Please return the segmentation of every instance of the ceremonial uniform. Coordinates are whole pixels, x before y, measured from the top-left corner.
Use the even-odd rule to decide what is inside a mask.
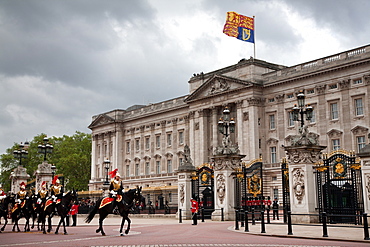
[[[54,202],[58,201],[56,200],[58,199],[62,199],[63,193],[63,186],[59,184],[61,183],[56,175],[53,180],[51,188],[50,187],[51,196]]]
[[[275,220],[275,215],[276,217],[276,219],[279,220],[279,211],[278,213],[279,209],[279,206],[277,198],[275,198],[272,205],[273,211],[273,220]]]
[[[40,191],[39,189],[37,193],[38,201],[37,199],[37,204],[40,204],[45,203],[47,197],[49,193],[49,192],[46,188],[46,181],[43,181],[43,183],[41,185]]]
[[[25,182],[22,182],[20,185],[20,190],[16,195],[17,203],[19,204],[25,200],[27,196],[27,191],[25,189],[26,185]]]
[[[2,188],[0,186],[0,201],[6,197],[6,195]]]
[[[192,216],[193,224],[191,225],[197,225],[197,216],[198,218],[197,214],[199,209],[199,205],[197,201],[196,200],[192,198],[191,201],[191,208]]]
[[[72,226],[76,226],[77,220],[77,218],[78,210],[79,206],[77,202],[74,204],[73,204],[69,212],[69,215],[72,215]]]
[[[110,193],[112,197],[116,197],[117,193],[121,193],[123,189],[123,187],[122,182],[120,178],[120,174],[118,173],[118,169],[116,169],[109,173],[113,179],[111,180],[110,187],[109,186]]]

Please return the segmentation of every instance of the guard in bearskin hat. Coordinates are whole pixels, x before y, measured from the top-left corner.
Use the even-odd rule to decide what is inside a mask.
[[[53,198],[53,202],[56,202],[58,198],[59,199],[63,199],[62,198],[64,192],[63,187],[60,183],[58,176],[54,176],[54,178],[52,182],[52,185],[50,189],[51,195],[52,200]]]

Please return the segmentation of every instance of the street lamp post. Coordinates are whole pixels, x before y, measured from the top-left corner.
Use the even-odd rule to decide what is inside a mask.
[[[19,148],[18,150],[14,150],[13,153],[14,158],[19,159],[19,166],[23,165],[22,164],[22,159],[24,159],[28,157],[28,151],[26,149],[28,148],[29,144],[26,140],[25,144],[19,144]]]
[[[313,110],[312,106],[308,105],[305,105],[305,96],[303,92],[301,91],[300,91],[297,96],[298,102],[298,106],[295,104],[292,111],[293,115],[293,120],[296,121],[300,122],[300,127],[304,127],[304,115],[306,115],[306,120],[310,121],[312,118],[313,114]]]
[[[218,122],[218,131],[224,135],[223,141],[224,139],[224,144],[227,143],[227,145],[230,141],[230,134],[235,132],[235,122],[233,118],[230,118],[230,111],[227,106],[223,111],[223,115]],[[226,139],[226,143],[225,141]]]
[[[48,142],[49,140],[46,136],[43,140],[43,144],[38,145],[38,153],[44,154],[44,160],[46,163],[47,157],[48,152],[49,154],[52,153],[53,149],[53,146],[49,143]]]
[[[108,174],[110,166],[110,160],[106,159],[104,161],[104,166],[106,170],[106,178],[103,184],[104,185],[106,186],[109,185],[108,176]]]

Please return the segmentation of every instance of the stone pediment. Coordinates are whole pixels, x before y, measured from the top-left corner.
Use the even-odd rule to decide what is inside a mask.
[[[204,83],[190,95],[186,98],[185,102],[193,101],[206,98],[211,97],[222,94],[226,92],[229,92],[237,90],[248,87],[253,85],[252,83],[247,81],[241,80],[235,78],[218,75],[215,75],[212,77]]]
[[[97,118],[96,117],[88,127],[88,128],[92,129],[91,128],[99,126],[108,124],[113,123],[114,123],[114,119],[104,114],[100,114]]]

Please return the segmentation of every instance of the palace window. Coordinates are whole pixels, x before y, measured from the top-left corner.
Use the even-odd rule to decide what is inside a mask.
[[[358,84],[362,84],[362,79],[355,79],[354,81],[353,79],[353,84],[356,84],[354,85]]]
[[[340,139],[332,139],[332,150],[340,150],[341,146],[340,148]]]
[[[167,133],[167,146],[171,146],[172,144],[172,134],[171,133]]]
[[[293,127],[294,125],[294,116],[293,112],[289,112],[288,115],[288,125],[289,127]]]
[[[160,135],[157,135],[156,138],[156,148],[160,148]]]
[[[135,164],[135,176],[138,176],[140,174],[139,171],[140,173],[139,168],[139,164],[137,164],[139,163]]]
[[[362,98],[357,98],[359,99],[355,99],[355,115],[358,116],[362,116],[363,114],[363,103]]]
[[[331,120],[335,120],[338,119],[339,114],[338,111],[338,104],[336,103],[331,103],[330,106],[330,118]]]
[[[126,165],[126,177],[129,177],[130,175],[130,166],[128,165]]]
[[[271,115],[269,115],[269,126],[270,130],[276,129],[275,128],[275,115],[273,114]]]
[[[179,131],[178,134],[178,138],[180,146],[181,145],[184,143],[184,132],[183,131]]]
[[[127,141],[126,144],[126,152],[129,153],[130,153],[131,149],[130,145],[130,141]]]
[[[151,163],[147,162],[145,164],[145,175],[149,175],[150,171],[150,164]]]
[[[167,171],[168,173],[172,173],[172,160],[167,160]]]
[[[276,147],[270,147],[270,153],[271,163],[276,163],[277,161]]]
[[[160,174],[161,172],[161,166],[160,161],[156,161],[156,174]]]
[[[135,147],[136,151],[139,151],[140,149],[140,139],[135,139]]]
[[[358,136],[357,138],[356,136],[357,142],[357,152],[361,151],[359,150],[362,149],[364,146],[365,148],[366,143],[365,140],[365,136]]]
[[[145,149],[148,150],[150,149],[150,137],[145,137]]]
[[[312,111],[312,116],[310,120],[308,121],[311,123],[315,123],[316,121],[316,112],[314,108]]]

